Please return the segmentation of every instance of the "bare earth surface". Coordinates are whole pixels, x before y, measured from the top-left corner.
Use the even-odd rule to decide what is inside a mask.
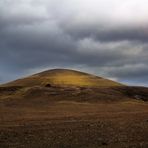
[[[3,148],[47,148],[72,148],[82,147],[97,148],[101,147],[114,148],[148,148],[148,104],[143,102],[137,101],[129,101],[114,103],[92,103],[82,102],[84,103],[69,101],[61,101],[59,102],[55,102],[44,104],[37,106],[33,107],[29,105],[5,104],[1,102],[0,113],[0,147]]]

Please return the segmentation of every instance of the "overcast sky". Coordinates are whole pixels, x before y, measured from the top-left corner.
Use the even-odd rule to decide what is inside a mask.
[[[69,68],[76,69],[106,77],[131,85],[143,85],[148,86],[148,16],[148,0],[0,0],[0,83],[2,83],[38,72],[46,69],[55,68]]]

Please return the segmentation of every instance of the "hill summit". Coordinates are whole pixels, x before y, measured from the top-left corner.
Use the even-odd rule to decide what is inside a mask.
[[[23,86],[27,87],[38,86],[52,85],[61,86],[81,86],[96,87],[100,87],[121,86],[122,84],[106,79],[86,73],[78,71],[66,69],[51,69],[53,70],[48,70],[22,79],[19,79],[15,81],[6,84],[3,86]]]

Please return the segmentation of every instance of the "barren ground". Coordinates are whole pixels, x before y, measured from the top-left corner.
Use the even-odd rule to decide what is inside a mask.
[[[140,148],[148,148],[148,104],[144,102],[140,101],[126,101],[114,103],[105,103],[97,102],[91,103],[85,102],[63,101],[47,103],[39,105],[23,104],[17,104],[15,101],[7,104],[1,101],[0,106],[0,147],[3,148],[51,148],[77,148],[81,147],[98,148]]]

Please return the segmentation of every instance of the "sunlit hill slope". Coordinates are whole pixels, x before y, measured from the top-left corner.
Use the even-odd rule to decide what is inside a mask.
[[[55,70],[50,70],[39,73],[26,78],[16,80],[16,81],[11,82],[4,85],[2,86],[23,86],[27,87],[38,86],[44,86],[47,84],[49,84],[59,86],[80,86],[95,87],[99,87],[106,86],[104,87],[117,86],[122,86],[122,84],[109,80],[99,77],[85,73],[77,71],[72,70],[60,69],[53,69]]]
[[[24,98],[30,99],[34,99],[34,101],[40,100],[41,101],[59,101],[63,100],[86,101],[118,101],[132,99],[140,100],[144,101],[147,100],[148,96],[148,89],[143,87],[129,87],[119,83],[100,77],[78,71],[65,69],[52,69],[54,70],[50,70],[35,74],[31,76],[13,81],[6,84],[0,85],[0,99],[22,99],[27,100]]]

